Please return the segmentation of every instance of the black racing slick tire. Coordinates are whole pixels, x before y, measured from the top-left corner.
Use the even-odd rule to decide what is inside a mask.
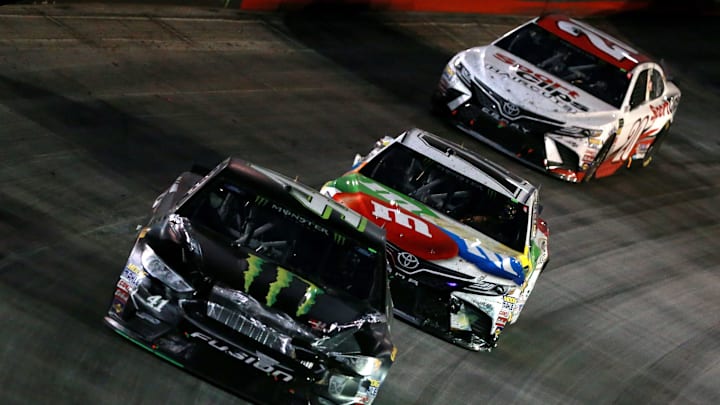
[[[641,168],[648,167],[659,150],[662,144],[666,138],[669,132],[670,122],[668,122],[663,128],[656,136],[654,142],[650,146],[644,157],[641,161]]]
[[[614,143],[616,136],[613,134],[605,143],[592,163],[591,166],[587,171],[583,179],[583,182],[588,182],[593,179],[598,168],[607,157]]]

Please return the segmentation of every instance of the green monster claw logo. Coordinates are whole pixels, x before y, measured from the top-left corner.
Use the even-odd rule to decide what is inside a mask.
[[[277,297],[282,289],[289,287],[295,277],[292,273],[278,266],[276,280],[269,285],[269,289],[266,298],[266,303],[269,308],[276,303]],[[295,316],[306,315],[315,303],[317,296],[324,294],[324,291],[310,282],[303,279],[304,278],[298,278],[308,285],[305,293],[299,304]],[[264,260],[257,256],[250,254],[247,260],[249,267],[244,273],[245,284],[243,285],[247,294],[252,284],[257,277],[263,270]]]
[[[282,289],[288,287],[291,283],[293,279],[293,275],[288,271],[282,268],[278,267],[276,281],[270,284],[268,293],[266,297],[266,303],[268,307],[272,306],[276,302],[277,296]]]
[[[307,287],[302,303],[298,307],[296,314],[299,318],[299,316],[307,314],[312,306],[315,304],[315,300],[318,295],[323,294],[323,291],[319,288],[311,284]]]
[[[250,287],[255,279],[262,271],[262,266],[264,262],[261,258],[250,254],[247,260],[249,267],[244,273],[244,281],[245,279],[244,287],[245,293],[249,292]]]

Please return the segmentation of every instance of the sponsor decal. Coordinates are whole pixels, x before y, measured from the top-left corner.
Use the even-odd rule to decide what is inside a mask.
[[[125,302],[120,302],[119,300],[115,299],[114,299],[112,304],[111,306],[115,312],[119,314],[119,313],[123,312],[125,306]]]
[[[293,371],[290,369],[281,365],[280,362],[271,357],[257,351],[253,352],[240,347],[232,348],[220,341],[200,332],[192,332],[189,337],[200,340],[204,342],[215,349],[247,364],[279,381],[289,382],[294,379]]]
[[[650,120],[654,120],[663,116],[672,114],[671,103],[668,101],[664,101],[656,106],[650,105],[651,115]]]
[[[499,311],[498,317],[495,324],[496,328],[495,332],[496,336],[501,332],[506,324],[509,320],[511,316],[510,311],[504,308]]]
[[[129,298],[129,292],[125,290],[119,288],[115,290],[114,296],[115,300],[120,303],[125,304]]]
[[[138,266],[132,263],[128,263],[121,274],[121,279],[123,279],[131,285],[133,289],[140,285],[145,275],[144,271]]]
[[[276,301],[278,295],[281,290],[289,286],[292,282],[293,278],[293,274],[286,270],[282,268],[278,267],[277,272],[276,280],[270,284],[268,292],[266,296],[266,304],[270,307],[274,305]]]
[[[248,269],[244,273],[244,292],[249,293],[250,288],[254,280],[262,271],[262,265],[264,261],[259,257],[250,254],[247,260],[248,265]]]
[[[255,169],[274,179],[282,184],[287,185],[291,188],[289,192],[294,198],[306,207],[324,219],[329,219],[333,212],[333,208],[326,197],[319,194],[315,191],[298,182],[289,183],[285,178],[271,171],[255,166]],[[353,226],[361,232],[364,232],[368,221],[360,215],[349,210],[339,213],[341,219]]]
[[[352,174],[341,178],[336,181],[336,185],[340,191],[351,193],[354,192],[359,192],[370,196],[381,201],[391,203],[392,206],[400,208],[418,216],[437,217],[436,213],[421,204],[416,203],[413,199],[401,194],[390,188],[358,174]]]
[[[401,226],[415,231],[429,238],[433,237],[429,230],[428,224],[417,216],[410,215],[397,208],[388,207],[375,200],[370,200],[374,210],[370,213],[376,218],[386,221],[391,221]]]
[[[318,296],[324,293],[323,290],[312,283],[294,275],[289,271],[280,267],[275,267],[276,275],[276,280],[270,283],[266,298],[266,305],[270,307],[274,305],[281,290],[290,286],[294,279],[298,279],[307,285],[305,293],[299,302],[297,307],[296,316],[306,315],[315,303]],[[247,259],[248,268],[244,273],[244,292],[248,294],[254,281],[264,269],[265,265],[265,261],[260,257],[250,254]]]
[[[120,290],[124,291],[127,293],[133,292],[134,288],[124,279],[120,278],[117,283],[116,286],[118,290]]]
[[[367,392],[370,397],[374,397],[377,396],[381,383],[379,380],[373,379],[369,379],[370,385],[367,390]]]
[[[459,248],[459,256],[470,262],[476,266],[481,270],[500,277],[511,280],[518,285],[522,285],[525,280],[525,275],[524,270],[520,262],[515,258],[484,249],[480,244],[468,244],[466,240],[448,230],[444,230],[457,244]]]
[[[299,316],[307,314],[312,306],[315,304],[315,300],[318,295],[323,294],[323,291],[315,285],[308,285],[308,286],[301,302],[297,309],[296,316]]]
[[[393,346],[393,348],[390,355],[390,359],[393,363],[395,361],[398,350],[396,346]]]
[[[510,56],[497,52],[493,56],[498,60],[512,67],[513,74],[507,72],[490,63],[486,63],[485,68],[499,76],[505,77],[550,100],[567,112],[589,111],[589,108],[575,100],[580,96],[577,91],[566,87],[559,82],[545,75],[519,63]],[[503,106],[503,112],[505,112],[504,105]]]
[[[328,236],[330,235],[330,231],[326,228],[313,221],[309,220],[304,217],[299,215],[293,211],[272,202],[271,209],[291,219],[297,223],[309,229],[311,229]]]
[[[446,259],[457,256],[458,248],[454,241],[447,236],[440,227],[429,222],[412,212],[406,210],[394,202],[385,202],[373,196],[359,192],[347,193],[342,192],[335,194],[333,198],[370,219],[370,221],[385,229],[388,240],[399,248],[424,260],[437,260]]]

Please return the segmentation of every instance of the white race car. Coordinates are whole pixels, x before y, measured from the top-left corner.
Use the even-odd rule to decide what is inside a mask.
[[[320,191],[361,214],[386,230],[388,258],[391,264],[391,290],[395,315],[447,340],[471,350],[489,350],[496,346],[498,337],[505,326],[517,320],[548,258],[548,226],[539,216],[538,188],[466,148],[418,129],[411,129],[394,138],[384,137],[366,157],[357,156],[353,168],[343,176],[325,184]]]
[[[465,50],[454,56],[446,66],[432,98],[434,111],[448,117],[461,130],[506,153],[564,180],[578,182],[611,175],[622,167],[629,167],[637,161],[639,166],[646,167],[655,155],[673,120],[682,94],[677,86],[668,80],[662,67],[626,44],[582,22],[562,16],[550,15],[536,18],[516,28],[490,44]]]

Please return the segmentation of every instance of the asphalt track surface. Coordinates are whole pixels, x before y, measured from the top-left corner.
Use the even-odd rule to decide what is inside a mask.
[[[718,19],[619,17],[600,19],[594,22],[651,54],[665,57],[684,93],[672,134],[651,167],[580,185],[564,184],[496,153],[428,115],[428,98],[445,63],[455,51],[488,41],[526,18],[471,15],[329,13],[256,14],[214,9],[72,5],[4,6],[0,12],[0,403],[9,404],[229,404],[243,401],[145,352],[108,330],[101,321],[139,224],[144,221],[155,196],[193,162],[213,164],[232,153],[317,186],[347,169],[355,152],[366,152],[377,138],[417,126],[461,142],[542,186],[543,214],[551,228],[551,260],[517,323],[507,328],[492,353],[474,353],[445,343],[398,321],[393,328],[399,356],[377,398],[377,404],[468,404],[587,403],[720,404],[720,140]]]

